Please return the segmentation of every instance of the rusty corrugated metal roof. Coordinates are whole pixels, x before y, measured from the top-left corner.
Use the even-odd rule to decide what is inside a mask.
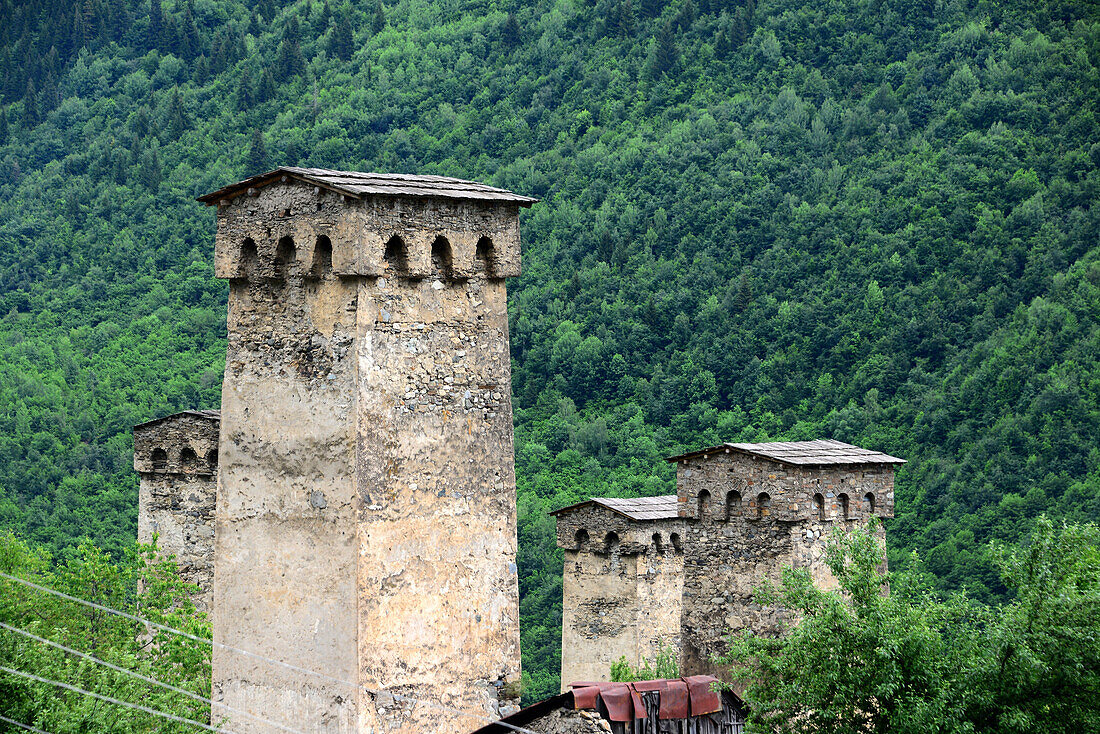
[[[170,419],[186,416],[202,418],[210,420],[220,421],[220,410],[202,409],[204,410],[190,410],[182,411],[178,413],[160,417],[132,426],[136,429],[152,425]]]
[[[674,519],[678,517],[678,503],[676,495],[632,498],[595,498],[550,512],[554,516],[586,506],[594,504],[598,505],[634,520],[657,520]]]
[[[197,200],[213,206],[223,199],[230,198],[244,191],[291,179],[297,180],[358,198],[368,195],[446,198],[464,200],[506,202],[528,207],[539,200],[476,182],[442,176],[359,172],[297,167],[281,167],[271,171],[248,178],[200,197]]]
[[[905,460],[880,452],[862,448],[835,440],[816,440],[812,441],[756,443],[729,443],[668,458],[665,460],[672,462],[694,457],[724,453],[736,452],[758,456],[791,465],[820,466],[872,464],[905,464]]]

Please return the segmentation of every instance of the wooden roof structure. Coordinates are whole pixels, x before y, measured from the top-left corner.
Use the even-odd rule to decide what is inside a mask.
[[[132,428],[137,429],[153,425],[160,422],[172,419],[186,416],[199,418],[216,421],[220,421],[220,410],[205,409],[203,410],[188,410],[173,414],[152,419],[136,425]]]
[[[794,466],[827,466],[881,464],[900,465],[907,461],[881,452],[862,448],[836,440],[815,440],[811,441],[755,443],[729,443],[668,458],[665,461],[674,462],[697,457],[733,452],[755,456]]]
[[[298,167],[282,167],[245,179],[199,197],[199,201],[211,206],[244,192],[253,191],[271,184],[295,180],[355,198],[362,198],[367,195],[436,198],[490,202],[504,202],[526,207],[536,203],[537,199],[516,194],[506,190],[475,182],[442,176],[360,172]]]
[[[622,515],[630,519],[644,521],[674,519],[678,518],[678,502],[676,494],[663,496],[631,498],[595,498],[556,510],[548,513],[555,516],[584,507],[594,505],[599,506]]]

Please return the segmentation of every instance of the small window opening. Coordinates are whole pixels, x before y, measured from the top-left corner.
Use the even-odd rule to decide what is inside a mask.
[[[660,533],[653,533],[652,539],[655,551],[659,555],[663,553],[663,546],[662,539]]]
[[[671,533],[669,537],[670,542],[676,552],[681,552],[682,548],[680,535],[677,533]]]
[[[282,216],[285,217],[290,217],[291,215],[291,208],[287,208],[283,210]]]
[[[158,448],[153,451],[151,456],[152,466],[154,471],[164,471],[167,467],[167,452],[162,448]]]
[[[838,495],[838,502],[842,518],[846,520],[849,518],[849,499],[848,495],[843,493]]]
[[[868,515],[873,515],[875,512],[875,498],[873,493],[867,492],[864,497],[866,508]]]
[[[770,496],[766,493],[760,493],[757,498],[757,518],[762,518],[770,514]]]
[[[698,511],[697,516],[700,521],[707,519],[708,506],[710,498],[710,493],[706,490],[702,490],[698,496]]]
[[[613,553],[617,550],[620,542],[619,536],[614,532],[609,532],[605,537],[604,544],[606,552]]]
[[[480,271],[491,277],[495,274],[495,269],[493,265],[494,253],[494,247],[491,240],[487,237],[481,237],[477,243],[475,251],[475,267]]]
[[[588,531],[582,528],[576,531],[575,536],[575,542],[578,550],[582,550],[588,543],[590,539]]]
[[[408,258],[406,245],[400,237],[395,235],[387,242],[384,253],[384,259],[387,270],[391,270],[396,274],[402,275],[408,273]]]
[[[328,275],[332,270],[332,247],[331,240],[326,236],[323,235],[318,237],[314,248],[313,259],[310,270],[310,274],[314,277],[322,278]]]
[[[240,248],[238,265],[237,270],[237,277],[246,279],[254,277],[255,273],[256,263],[258,258],[257,247],[254,241],[250,238],[246,238],[242,243]]]
[[[214,472],[218,469],[218,452],[216,449],[212,449],[206,453],[206,458],[207,464],[211,471]]]
[[[814,509],[814,515],[816,519],[822,521],[825,519],[824,498],[820,493],[815,494],[813,499]]]
[[[450,279],[452,276],[453,262],[451,245],[445,237],[439,236],[434,241],[432,247],[431,254],[433,274],[444,279]]]
[[[180,458],[182,469],[193,469],[197,466],[198,458],[196,452],[190,447],[184,447],[181,452]]]
[[[726,497],[726,520],[728,521],[740,516],[742,512],[742,497],[740,493],[736,491],[730,491]]]
[[[293,239],[288,236],[280,238],[277,244],[274,263],[273,274],[275,278],[284,278],[290,275],[296,265],[296,249]]]

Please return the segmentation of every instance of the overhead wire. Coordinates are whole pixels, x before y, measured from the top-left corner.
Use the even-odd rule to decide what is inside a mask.
[[[76,693],[89,696],[105,702],[137,710],[170,720],[199,727],[205,730],[222,734],[235,734],[229,730],[211,726],[202,722],[189,719],[138,704],[125,701],[86,690],[75,686],[4,666],[0,666],[0,672],[23,677],[46,684],[66,689]]]
[[[4,578],[45,593],[142,624],[201,643],[247,656],[305,674],[329,680],[367,693],[376,699],[380,694],[388,695],[398,702],[408,701],[434,709],[471,718],[524,734],[538,734],[533,730],[488,717],[405,694],[400,694],[380,689],[374,689],[330,675],[264,656],[253,652],[200,637],[190,633],[94,602],[70,595],[7,573],[0,571],[0,578]]]
[[[291,728],[244,710],[233,707],[202,696],[193,692],[130,670],[32,633],[26,630],[0,622],[0,627],[10,632],[18,634],[87,660],[128,676],[180,694],[202,703],[231,712],[242,714],[255,720],[293,734],[305,734],[299,730]]]
[[[49,733],[37,728],[14,720],[1,715],[0,716],[0,722],[4,722],[31,732],[35,732],[38,734],[49,734]]]

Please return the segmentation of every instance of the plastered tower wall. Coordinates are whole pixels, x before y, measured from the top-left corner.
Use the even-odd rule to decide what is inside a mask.
[[[834,589],[837,583],[824,562],[825,543],[831,529],[867,522],[869,516],[893,517],[894,466],[886,464],[835,466],[793,466],[761,457],[720,449],[711,454],[688,457],[677,462],[677,493],[686,523],[682,620],[682,668],[684,675],[723,673],[711,660],[726,651],[723,636],[747,628],[760,635],[776,635],[789,616],[781,609],[760,604],[753,593],[764,578],[778,583],[783,567],[808,568],[817,587]]]
[[[505,277],[519,273],[518,205],[513,202],[477,202],[425,197],[351,196],[287,177],[217,200],[216,274],[230,280],[228,353],[223,394],[217,521],[215,640],[387,693],[377,697],[338,683],[214,649],[214,698],[309,732],[449,732],[477,728],[484,720],[390,698],[390,694],[413,696],[484,717],[497,715],[501,688],[519,678],[518,589],[515,562],[516,524]],[[233,723],[237,731],[257,731],[244,719]]]
[[[558,546],[564,549],[561,685],[564,692],[573,681],[608,681],[610,668],[621,656],[636,667],[656,658],[662,647],[678,655],[680,646],[680,623],[684,557],[682,547],[684,524],[680,519],[638,522],[594,503],[558,514]]]
[[[214,526],[216,479],[218,467],[218,419],[216,411],[191,411],[144,423],[134,427],[134,468],[139,477],[138,542],[153,543],[155,533],[159,554],[163,557],[174,556],[182,579],[199,587],[199,591],[193,598],[197,608],[209,612],[212,605],[214,562]]]

